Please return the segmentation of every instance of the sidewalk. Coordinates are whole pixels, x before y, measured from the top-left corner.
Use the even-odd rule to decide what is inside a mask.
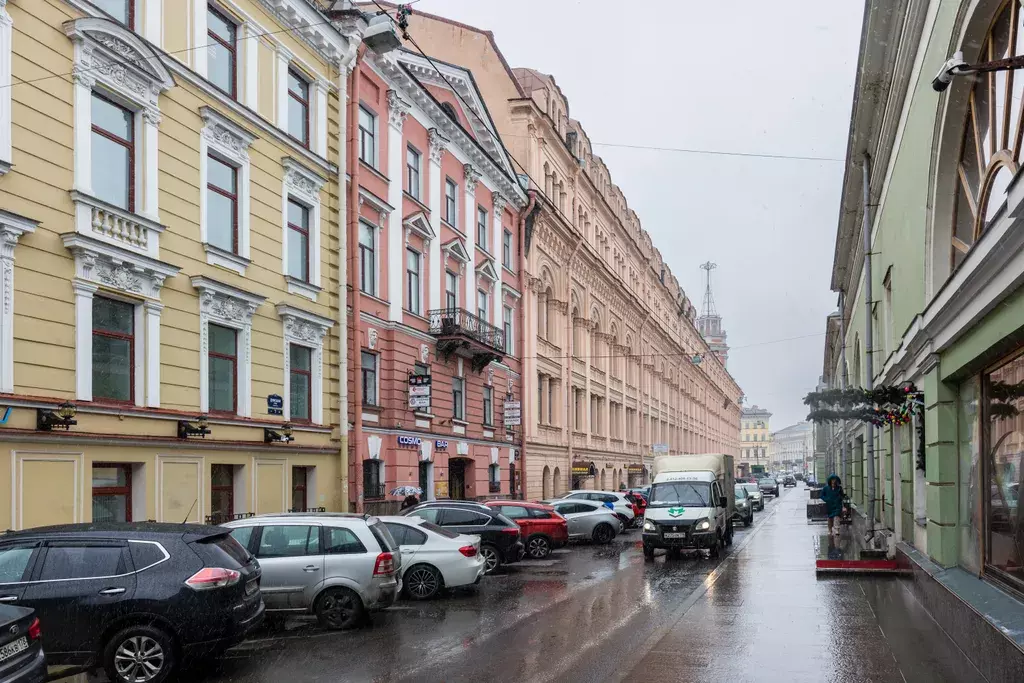
[[[903,586],[900,579],[888,576],[816,577],[814,538],[826,531],[822,525],[808,525],[805,510],[808,493],[802,486],[785,494],[763,524],[738,542],[733,555],[721,565],[718,575],[709,577],[706,591],[671,626],[648,641],[646,654],[623,680],[709,682],[752,680],[798,682],[902,683],[952,681],[967,683],[984,679]]]

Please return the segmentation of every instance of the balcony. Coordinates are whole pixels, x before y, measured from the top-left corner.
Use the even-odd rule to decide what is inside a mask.
[[[464,309],[451,308],[434,310],[429,312],[430,334],[438,338],[437,351],[442,358],[447,360],[454,355],[470,358],[474,371],[479,372],[493,361],[500,361],[505,355],[505,340],[503,331]]]
[[[97,198],[78,192],[72,192],[71,196],[75,206],[77,232],[125,249],[154,258],[159,258],[159,237],[165,226],[140,215],[117,207]]]

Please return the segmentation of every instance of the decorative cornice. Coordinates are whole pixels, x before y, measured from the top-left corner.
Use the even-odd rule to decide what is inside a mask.
[[[217,318],[241,324],[250,324],[254,313],[261,304],[265,301],[265,297],[247,292],[204,276],[192,276],[191,281],[194,288],[200,292],[200,307],[201,313]]]
[[[248,162],[248,149],[257,136],[224,116],[209,106],[201,106],[199,111],[204,123],[202,134],[207,141],[221,152],[233,157],[240,162]]]
[[[389,89],[386,94],[387,105],[388,107],[389,125],[397,131],[401,131],[405,120],[411,107],[409,103],[402,98],[396,90]]]
[[[277,314],[283,321],[285,338],[291,340],[316,346],[320,346],[327,332],[333,325],[333,321],[328,318],[300,309],[285,303],[279,303],[276,307]]]
[[[301,196],[311,202],[320,203],[320,191],[327,180],[311,170],[292,157],[285,157],[281,160],[285,171],[284,178],[285,186],[294,191]]]
[[[64,246],[71,251],[75,259],[76,277],[84,281],[136,295],[158,299],[165,279],[176,276],[180,271],[178,267],[82,234],[75,232],[61,235]]]
[[[431,162],[435,164],[440,164],[444,151],[447,150],[450,140],[446,137],[436,128],[430,128],[428,131],[428,137],[429,157]]]
[[[480,172],[470,163],[467,163],[463,165],[464,171],[466,192],[469,194],[475,193],[478,182],[481,176]]]

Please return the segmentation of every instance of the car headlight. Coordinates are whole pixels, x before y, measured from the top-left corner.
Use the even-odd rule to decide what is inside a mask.
[[[645,520],[644,524],[643,525],[643,529],[646,531],[655,531],[656,529],[655,525],[651,522]]]
[[[704,519],[699,521],[696,525],[696,529],[701,531],[710,529],[711,525],[710,521],[708,519]]]

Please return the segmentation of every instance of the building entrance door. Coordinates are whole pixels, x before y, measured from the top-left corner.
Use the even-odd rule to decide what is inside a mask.
[[[456,500],[462,500],[466,498],[466,484],[465,479],[466,461],[462,459],[453,459],[449,461],[449,498]]]

